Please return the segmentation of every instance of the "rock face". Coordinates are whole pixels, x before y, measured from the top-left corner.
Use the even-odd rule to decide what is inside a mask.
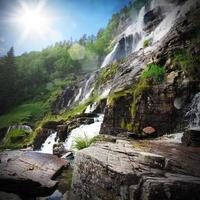
[[[61,125],[57,126],[57,128],[58,134],[57,132],[58,137],[61,141],[65,141],[65,140],[70,132],[72,130],[83,124],[89,124],[94,123],[94,117],[95,117],[99,116],[97,114],[87,113],[83,113],[79,115],[77,115]]]
[[[25,152],[21,151],[5,151],[0,153],[0,190],[5,192],[22,194],[25,196],[45,196],[51,194],[55,190],[58,182],[53,180],[59,172],[63,168],[68,166],[68,162],[57,157],[49,154],[43,154],[29,151]]]
[[[200,147],[200,128],[189,128],[191,129],[187,129],[184,133],[182,139],[182,143],[183,143],[187,146],[189,146]]]
[[[173,199],[182,200],[189,199],[198,200],[199,198],[200,186],[200,170],[199,166],[200,162],[200,149],[189,148],[176,144],[165,143],[157,141],[145,141],[129,143],[129,142],[118,139],[116,143],[100,143],[96,145],[78,152],[76,156],[72,188],[73,198],[69,199],[78,200],[145,200],[175,200]],[[193,157],[186,157],[189,153]]]
[[[184,110],[189,100],[195,93],[199,91],[199,77],[195,81],[191,79],[186,79],[186,74],[175,66],[172,61],[175,55],[185,49],[190,49],[192,39],[192,35],[200,26],[199,20],[197,20],[200,10],[198,6],[192,10],[193,11],[188,13],[186,17],[177,18],[176,22],[169,32],[162,40],[159,46],[153,47],[153,51],[140,50],[127,57],[125,62],[120,65],[120,70],[113,81],[111,91],[109,95],[108,100],[113,98],[112,103],[107,105],[103,125],[102,123],[101,134],[107,134],[116,135],[121,132],[125,131],[130,132],[141,133],[143,128],[150,126],[154,127],[160,135],[167,132],[172,132],[177,128],[183,131],[185,124],[183,117],[185,110]],[[160,66],[165,68],[165,80],[161,83],[155,85],[149,84],[149,88],[145,90],[139,90],[140,94],[136,97],[135,92],[131,93],[135,87],[140,86],[140,79],[141,71],[146,68],[148,63],[155,63]],[[145,22],[148,24],[148,18],[156,18],[159,9],[146,14]],[[198,47],[192,48],[194,52],[198,52]],[[196,42],[194,46],[199,46]],[[197,57],[199,55],[194,53]]]
[[[144,22],[145,26],[144,27],[144,31],[149,32],[149,33],[161,22],[164,17],[162,13],[162,11],[160,7],[157,7],[147,12],[144,16]]]

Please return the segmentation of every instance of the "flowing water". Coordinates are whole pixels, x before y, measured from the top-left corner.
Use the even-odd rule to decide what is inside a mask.
[[[146,12],[146,8],[142,7],[140,11],[136,20],[121,34],[117,37],[119,38],[113,49],[105,58],[101,66],[101,68],[102,68],[115,61],[121,58],[119,55],[128,56],[129,54],[139,50],[142,48],[145,40],[152,40],[152,47],[154,48],[148,48],[148,50],[153,50],[155,47],[155,45],[158,46],[161,40],[170,30],[174,24],[177,18],[182,16],[186,14],[191,8],[193,6],[198,3],[198,0],[189,0],[185,2],[185,3],[181,5],[177,5],[174,3],[169,3],[169,1],[165,0],[152,0],[150,7],[150,11],[151,10],[155,8],[160,7],[162,11],[163,19],[154,30],[150,33],[149,34],[143,31],[144,25],[144,17]]]
[[[104,115],[102,114],[98,114],[100,115],[96,118],[94,118],[94,123],[87,125],[82,125],[72,130],[69,135],[64,144],[66,150],[74,150],[74,145],[76,138],[85,138],[89,139],[93,138],[93,137],[98,135],[102,124]]]
[[[57,133],[58,132],[53,132],[46,140],[42,145],[40,150],[39,151],[39,152],[44,153],[53,154],[53,145],[57,143],[56,139]]]
[[[193,99],[190,105],[189,106],[188,113],[187,111],[186,116],[188,119],[189,123],[188,127],[189,125],[189,128],[200,127],[200,92],[196,94]]]

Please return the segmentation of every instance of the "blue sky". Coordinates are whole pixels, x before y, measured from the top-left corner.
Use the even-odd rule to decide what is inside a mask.
[[[22,15],[22,11],[20,6],[20,2],[22,2],[29,6],[30,5],[32,6],[31,9],[37,6],[41,0],[0,0],[0,54],[4,53],[12,46],[14,46],[16,55],[19,55],[25,52],[34,51],[40,50],[48,46],[53,44],[57,41],[67,40],[71,38],[76,39],[80,38],[85,32],[87,35],[96,34],[100,28],[105,27],[112,15],[114,13],[118,11],[126,5],[131,0],[45,0],[45,3],[42,9],[41,13],[45,13],[52,18],[51,23],[49,27],[49,32],[42,39],[33,34],[22,39],[22,36],[24,32],[24,27],[20,26],[14,22],[9,19],[14,18],[19,15]]]

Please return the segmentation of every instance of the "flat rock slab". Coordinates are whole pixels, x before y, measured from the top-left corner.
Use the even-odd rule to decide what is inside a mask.
[[[72,200],[92,200],[96,199],[107,200],[161,200],[183,200],[188,199],[199,200],[200,188],[200,148],[186,147],[180,144],[175,144],[153,140],[141,141],[135,141],[117,140],[116,143],[101,142],[94,145],[81,151],[76,154],[72,188]]]
[[[53,155],[49,154],[44,154],[36,152],[30,151],[4,151],[0,153],[0,190],[3,191],[21,194],[31,196],[45,196],[51,194],[55,190],[57,185],[57,181],[53,180],[58,174],[62,169],[68,166],[68,162]]]

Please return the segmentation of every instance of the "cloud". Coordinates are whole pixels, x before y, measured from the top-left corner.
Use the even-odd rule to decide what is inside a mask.
[[[5,38],[2,36],[0,36],[0,43],[4,43],[5,42]]]

